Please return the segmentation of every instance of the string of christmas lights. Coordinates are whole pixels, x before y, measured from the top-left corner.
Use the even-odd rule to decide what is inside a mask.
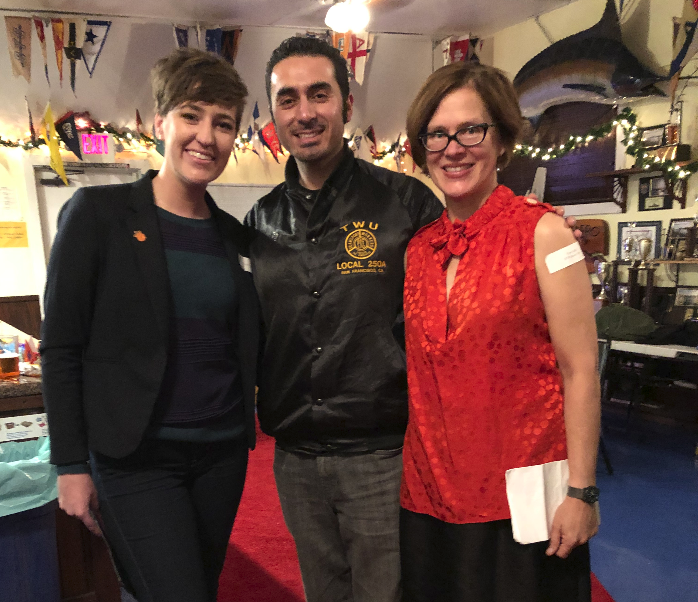
[[[669,184],[673,186],[698,171],[698,160],[685,164],[651,154],[640,140],[640,129],[637,125],[637,115],[629,108],[625,108],[613,119],[602,125],[592,128],[584,135],[570,136],[565,143],[554,147],[541,147],[519,144],[514,148],[514,154],[521,157],[536,158],[547,161],[559,158],[608,136],[619,125],[624,135],[622,142],[626,147],[626,153],[636,159],[635,167],[650,171],[661,171]],[[123,151],[124,145],[135,151],[146,151],[156,147],[156,139],[141,132],[136,132],[107,123],[96,124],[76,119],[76,125],[79,131],[90,133],[107,133],[113,136]],[[372,153],[373,162],[377,164],[388,159],[402,159],[407,153],[405,144],[397,141],[379,151]],[[27,151],[46,145],[44,136],[13,141],[0,135],[0,146],[14,148],[20,147]],[[235,149],[244,152],[254,150],[251,139],[244,133],[236,138]],[[67,147],[61,142],[62,149]]]
[[[556,147],[543,148],[520,144],[515,147],[514,154],[521,157],[537,158],[546,161],[562,157],[593,142],[601,139],[611,134],[615,127],[620,126],[625,137],[621,142],[626,146],[626,153],[636,159],[635,167],[642,169],[654,171],[661,171],[668,182],[673,185],[680,180],[684,180],[694,173],[698,172],[698,160],[684,165],[670,159],[661,158],[650,153],[640,140],[640,129],[637,125],[637,115],[629,108],[625,108],[611,121],[591,129],[584,135],[570,136],[566,142]]]

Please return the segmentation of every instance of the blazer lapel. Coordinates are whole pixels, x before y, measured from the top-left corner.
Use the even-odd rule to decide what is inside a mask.
[[[167,265],[157,215],[152,188],[152,179],[156,172],[151,171],[134,184],[129,198],[126,222],[131,236],[131,242],[135,257],[146,286],[160,332],[167,340],[170,329],[169,321],[170,313],[170,289]]]

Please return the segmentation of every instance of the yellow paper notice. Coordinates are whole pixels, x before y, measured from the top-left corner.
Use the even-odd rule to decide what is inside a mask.
[[[12,248],[29,247],[26,222],[0,222],[0,248]]]

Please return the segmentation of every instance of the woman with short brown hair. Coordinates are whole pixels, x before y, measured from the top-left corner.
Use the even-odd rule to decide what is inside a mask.
[[[215,602],[218,582],[245,479],[249,447],[254,447],[254,392],[259,331],[258,304],[251,278],[240,266],[239,255],[247,253],[248,236],[239,221],[218,208],[206,191],[207,185],[222,174],[234,146],[248,90],[234,69],[220,57],[195,49],[179,49],[157,62],[152,75],[156,105],[155,132],[165,145],[163,165],[132,184],[80,188],[62,209],[48,267],[42,342],[43,393],[49,419],[52,461],[58,467],[58,503],[65,512],[80,519],[93,533],[105,535],[124,585],[141,602]]]

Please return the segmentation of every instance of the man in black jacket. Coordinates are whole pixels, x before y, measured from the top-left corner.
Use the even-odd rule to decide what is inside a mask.
[[[285,40],[273,53],[266,72],[267,93],[279,138],[292,155],[287,164],[285,181],[255,205],[245,221],[257,231],[250,250],[254,278],[261,300],[267,338],[258,396],[258,413],[263,430],[276,438],[275,474],[285,520],[295,540],[308,602],[362,601],[397,602],[401,596],[398,535],[399,491],[402,466],[401,449],[407,421],[407,391],[402,321],[403,259],[408,241],[419,228],[437,218],[444,208],[429,189],[417,180],[356,159],[342,138],[352,112],[346,63],[337,50],[322,41],[298,37]]]

